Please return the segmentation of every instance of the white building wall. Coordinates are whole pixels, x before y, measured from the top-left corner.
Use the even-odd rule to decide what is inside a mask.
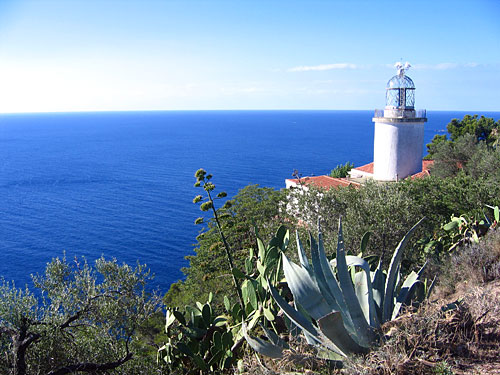
[[[376,118],[375,123],[374,152],[374,179],[384,181],[393,181],[404,178],[410,175],[420,172],[422,167],[424,127],[424,121],[413,122],[388,120],[384,121],[384,118]]]

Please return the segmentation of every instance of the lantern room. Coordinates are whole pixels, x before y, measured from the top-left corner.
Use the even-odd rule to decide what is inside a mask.
[[[410,77],[406,76],[405,71],[409,69],[410,65],[411,64],[405,63],[404,67],[401,63],[397,63],[395,68],[398,68],[398,74],[391,78],[388,82],[386,88],[386,109],[414,109],[415,99],[415,85]]]

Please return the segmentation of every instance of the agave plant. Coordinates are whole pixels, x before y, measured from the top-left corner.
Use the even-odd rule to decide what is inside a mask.
[[[342,222],[339,221],[338,241],[335,260],[329,261],[326,256],[320,227],[317,241],[310,234],[311,263],[307,257],[299,237],[297,236],[298,254],[301,266],[294,263],[282,254],[284,274],[289,287],[294,297],[294,308],[270,285],[270,293],[285,315],[297,326],[301,328],[308,342],[334,353],[338,356],[344,357],[352,353],[361,353],[366,352],[380,341],[381,333],[380,325],[397,317],[403,306],[407,306],[415,299],[422,300],[425,296],[423,283],[420,278],[424,267],[418,272],[411,272],[401,284],[400,271],[402,255],[410,237],[423,220],[423,218],[405,235],[395,250],[388,271],[384,273],[380,260],[375,271],[371,272],[369,263],[360,257],[346,255],[342,231]],[[280,346],[275,340],[266,341],[248,336],[247,340],[254,349],[262,354],[275,353]]]

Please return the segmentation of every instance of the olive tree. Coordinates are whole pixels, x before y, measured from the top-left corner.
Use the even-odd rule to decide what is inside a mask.
[[[160,300],[158,296],[147,292],[146,283],[150,276],[144,265],[139,264],[135,267],[120,265],[114,260],[98,259],[93,267],[84,260],[75,259],[71,264],[64,258],[54,258],[47,266],[44,274],[31,277],[36,290],[33,292],[28,289],[17,289],[14,284],[4,281],[0,287],[0,346],[4,355],[0,357],[0,372],[13,375],[34,374],[60,375],[78,373],[101,373],[123,367],[131,366],[139,359],[136,353],[139,346],[136,342],[135,335],[137,328],[158,311]]]

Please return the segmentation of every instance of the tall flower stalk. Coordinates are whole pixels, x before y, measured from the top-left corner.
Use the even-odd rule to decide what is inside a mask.
[[[205,212],[211,210],[221,239],[222,240],[231,273],[236,290],[239,302],[243,315],[243,319],[246,319],[246,313],[240,284],[235,274],[235,268],[231,251],[231,249],[223,232],[219,216],[215,208],[214,203],[215,199],[221,199],[227,197],[226,192],[219,192],[214,199],[211,194],[215,189],[215,185],[210,180],[214,177],[203,169],[196,170],[195,176],[197,180],[194,186],[197,187],[202,187],[206,193],[206,198],[199,194],[193,199],[193,203],[200,203],[201,201],[200,209]],[[195,224],[199,224],[203,223],[203,217],[196,218]],[[230,202],[226,202],[222,208],[230,208]]]

